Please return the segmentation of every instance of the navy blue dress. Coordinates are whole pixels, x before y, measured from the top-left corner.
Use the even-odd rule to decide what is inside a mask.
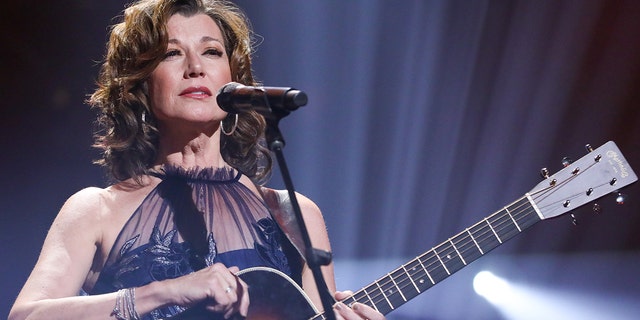
[[[232,169],[214,169],[210,168],[189,170],[172,167],[167,167],[159,173],[153,175],[163,179],[146,197],[122,229],[111,251],[95,285],[89,294],[99,294],[113,292],[123,288],[136,287],[155,281],[179,277],[218,262],[241,269],[260,266],[276,269],[299,281],[300,269],[298,264],[289,262],[287,255],[292,251],[287,239],[271,216],[268,208],[263,200],[239,181],[241,174]],[[145,320],[170,318],[186,310],[181,306],[171,306],[155,310],[141,318]]]

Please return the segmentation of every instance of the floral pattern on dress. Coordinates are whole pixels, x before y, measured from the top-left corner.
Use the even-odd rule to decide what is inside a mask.
[[[187,182],[196,198],[203,201],[202,212],[209,222],[219,214],[233,214],[241,230],[250,230],[241,241],[246,241],[246,246],[237,248],[223,242],[222,233],[218,244],[213,233],[213,223],[208,223],[203,234],[207,239],[199,255],[194,246],[183,238],[175,222],[175,215],[179,214],[158,187],[150,192],[123,227],[94,286],[89,290],[89,294],[99,294],[113,292],[123,288],[138,287],[156,281],[175,278],[191,273],[200,268],[219,262],[229,266],[237,266],[241,269],[260,266],[277,269],[292,277],[292,269],[283,250],[284,241],[288,241],[269,213],[263,202],[239,181],[241,174],[231,170],[206,168],[202,170],[191,170],[187,172],[180,169],[167,168],[166,174],[159,173],[155,176],[169,184]],[[167,319],[185,311],[183,306],[169,306],[154,310],[142,317],[143,320]],[[226,207],[232,209],[228,212],[216,212],[215,201],[224,201]],[[302,271],[294,265],[296,276]],[[202,193],[209,196],[201,198]],[[173,179],[185,179],[177,182]],[[207,320],[212,314],[207,313]]]
[[[282,249],[281,243],[288,240],[284,239],[284,235],[273,219],[269,218],[264,218],[257,221],[257,225],[254,226],[261,241],[255,241],[255,249],[261,258],[268,266],[286,273],[290,273],[290,269],[287,258]]]

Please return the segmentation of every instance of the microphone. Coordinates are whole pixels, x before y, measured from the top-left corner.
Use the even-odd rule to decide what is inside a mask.
[[[275,112],[282,112],[286,114],[299,108],[307,104],[307,95],[302,91],[293,88],[281,87],[269,87],[247,86],[235,82],[231,82],[221,87],[217,94],[216,100],[220,108],[225,111],[231,113],[239,113],[254,110],[265,116]]]

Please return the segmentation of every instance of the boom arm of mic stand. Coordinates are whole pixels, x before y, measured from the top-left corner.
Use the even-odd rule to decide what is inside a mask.
[[[336,302],[332,294],[329,290],[320,268],[323,265],[328,265],[331,261],[331,253],[321,250],[313,248],[311,243],[309,234],[303,219],[300,207],[296,196],[295,191],[284,156],[283,150],[285,143],[278,126],[280,120],[289,114],[289,112],[278,110],[271,110],[272,112],[268,115],[264,115],[267,125],[265,134],[268,145],[270,149],[276,156],[282,176],[284,182],[288,191],[292,206],[305,246],[305,258],[308,265],[312,271],[317,288],[325,311],[326,319],[335,320],[335,315],[332,309],[335,302]]]

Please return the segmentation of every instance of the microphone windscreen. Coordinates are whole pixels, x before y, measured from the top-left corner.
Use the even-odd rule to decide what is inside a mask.
[[[238,87],[243,85],[236,82],[230,82],[219,89],[216,98],[217,103],[220,108],[225,111],[231,113],[237,113],[237,110],[235,110],[233,102],[233,94]]]

